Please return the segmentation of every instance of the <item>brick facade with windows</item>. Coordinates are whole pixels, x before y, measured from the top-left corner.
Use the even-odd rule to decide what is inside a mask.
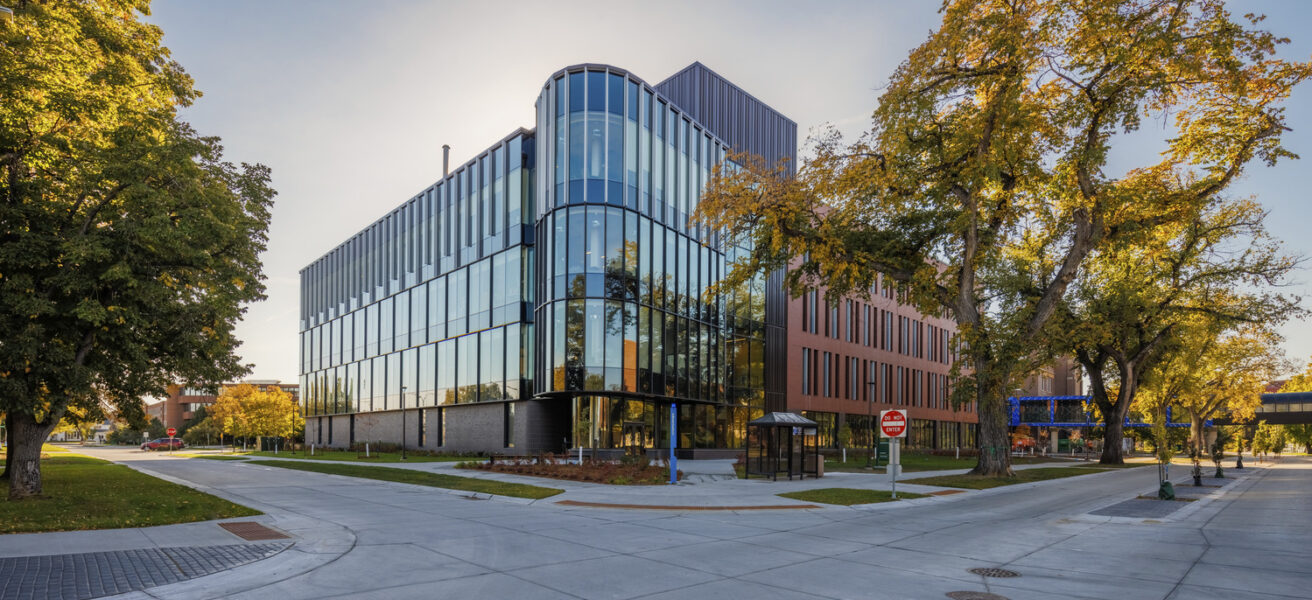
[[[952,364],[956,358],[956,325],[950,318],[924,315],[902,300],[897,288],[882,280],[869,297],[850,296],[834,302],[827,301],[821,288],[789,300],[787,345],[788,361],[786,409],[810,417],[822,425],[821,446],[837,447],[840,427],[846,421],[852,432],[851,447],[867,447],[870,415],[876,418],[882,409],[907,409],[911,423],[907,446],[914,448],[937,448],[974,447],[977,418],[974,406],[953,407],[950,400]]]

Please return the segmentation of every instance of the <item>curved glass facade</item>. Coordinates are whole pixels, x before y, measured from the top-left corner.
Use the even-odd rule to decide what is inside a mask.
[[[535,319],[538,325],[537,395],[571,400],[572,437],[588,447],[665,446],[669,402],[680,402],[681,447],[740,447],[747,420],[762,411],[763,294],[753,302],[751,288],[727,297],[707,295],[707,289],[727,271],[726,253],[719,235],[688,223],[714,165],[725,159],[726,149],[722,142],[641,81],[618,69],[586,66],[551,77],[538,100],[539,139],[555,141],[540,152],[544,163],[538,174],[537,233],[541,277]]]
[[[667,448],[670,403],[678,403],[678,448],[741,448],[748,420],[762,414],[765,404],[765,279],[716,296],[706,293],[742,251],[716,233],[688,223],[715,165],[726,159],[727,143],[689,111],[741,128],[739,145],[754,141],[748,133],[796,126],[727,82],[692,87],[688,70],[655,88],[621,69],[583,64],[550,76],[537,100],[537,129],[515,131],[301,271],[301,393],[310,439],[337,446],[358,441],[391,440],[462,451],[556,451],[574,447]],[[684,95],[682,108],[659,90],[673,80]],[[793,152],[787,135],[770,138],[783,153]],[[414,426],[414,436],[399,439],[398,431]],[[401,407],[419,414],[403,422]]]

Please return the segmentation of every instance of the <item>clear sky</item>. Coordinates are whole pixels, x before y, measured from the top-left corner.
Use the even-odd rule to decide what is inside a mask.
[[[938,24],[938,2],[922,0],[805,3],[772,1],[548,2],[222,1],[156,0],[149,20],[161,26],[173,55],[194,77],[204,96],[182,114],[200,133],[222,137],[228,161],[261,162],[271,167],[277,196],[265,260],[268,300],[252,306],[238,330],[243,358],[253,365],[252,378],[297,380],[298,270],[441,177],[441,145],[451,144],[451,165],[459,165],[518,127],[534,127],[534,102],[547,77],[564,66],[588,62],[619,66],[654,84],[694,61],[700,61],[797,122],[800,138],[828,123],[851,135],[866,128],[881,88],[903,58]],[[1231,193],[1257,196],[1271,212],[1267,225],[1293,252],[1312,257],[1312,204],[1305,199],[1312,170],[1312,85],[1303,84],[1290,105],[1286,145],[1305,160],[1250,167]],[[1281,54],[1307,60],[1312,53],[1312,2],[1293,0],[1232,2],[1232,11],[1267,13],[1266,27],[1293,40]],[[1312,332],[1305,321],[1285,326],[1287,352],[1302,365],[1312,354]],[[1312,298],[1311,263],[1299,272],[1291,292]]]

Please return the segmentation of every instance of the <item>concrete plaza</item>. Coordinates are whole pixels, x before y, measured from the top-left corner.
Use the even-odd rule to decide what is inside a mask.
[[[695,511],[631,510],[562,506],[560,500],[678,505],[788,505],[774,493],[812,487],[887,487],[882,475],[839,475],[812,482],[719,481],[689,486],[626,488],[534,480],[537,484],[568,489],[566,494],[534,502],[510,499],[473,500],[445,490],[287,470],[242,463],[175,458],[107,447],[84,452],[126,463],[267,512],[256,520],[292,535],[293,546],[270,557],[214,574],[125,594],[118,598],[598,598],[945,598],[949,592],[987,592],[1006,598],[1307,598],[1312,588],[1312,554],[1305,543],[1312,532],[1312,460],[1290,457],[1273,466],[1251,467],[1243,479],[1158,520],[1088,514],[1155,489],[1155,469],[1139,468],[920,500],[852,508]],[[0,536],[0,557],[239,542],[209,522],[147,529]],[[986,578],[968,571],[983,566],[1018,572],[1018,577]],[[441,463],[416,464],[411,469],[450,469]]]

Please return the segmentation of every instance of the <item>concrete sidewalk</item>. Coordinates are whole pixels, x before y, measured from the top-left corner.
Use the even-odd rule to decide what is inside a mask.
[[[268,511],[270,522],[296,536],[292,550],[228,571],[136,592],[122,598],[389,598],[480,597],[573,598],[869,598],[943,597],[946,592],[990,592],[1014,600],[1057,597],[1098,598],[1299,597],[1312,570],[1302,549],[1312,528],[1312,462],[1302,459],[1259,469],[1187,519],[1165,522],[1089,516],[1089,512],[1156,488],[1153,469],[1129,469],[948,496],[951,505],[917,507],[916,502],[886,503],[870,509],[837,507],[804,510],[679,512],[562,507],[549,499],[530,504],[496,501],[473,502],[438,489],[266,467],[237,461],[184,460],[122,452],[116,457],[141,470],[188,482],[229,499]],[[883,475],[855,474],[802,482],[717,481],[709,484],[643,487],[650,492],[721,495],[716,489],[771,497],[786,486],[854,487],[848,481],[879,485]],[[967,570],[979,567],[1013,569],[1021,577],[988,580]],[[597,493],[587,484],[570,484],[572,494]],[[451,467],[428,463],[408,466],[443,470]]]
[[[265,512],[255,516],[150,527],[0,535],[0,573],[13,566],[30,576],[53,568],[57,588],[32,588],[33,581],[17,581],[13,576],[0,582],[0,600],[15,598],[89,598],[105,596],[97,590],[136,590],[115,597],[131,599],[211,597],[202,586],[197,586],[190,580],[223,577],[227,589],[253,588],[314,570],[337,559],[356,543],[351,529],[291,512],[260,500],[172,476],[129,462],[125,465],[145,473]],[[221,523],[254,522],[288,536],[284,539],[269,541],[244,539],[221,527]],[[117,457],[90,447],[72,452],[113,460]]]

